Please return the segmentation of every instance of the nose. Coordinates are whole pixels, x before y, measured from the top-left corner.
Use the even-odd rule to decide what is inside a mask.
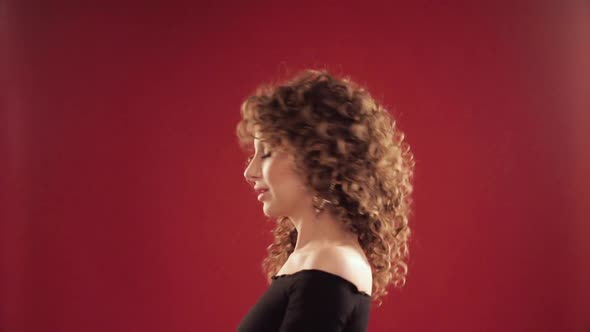
[[[260,178],[259,173],[258,175],[258,170],[254,171],[255,167],[252,166],[255,164],[252,160],[247,166],[243,174],[247,182],[253,185],[255,184],[255,180]]]

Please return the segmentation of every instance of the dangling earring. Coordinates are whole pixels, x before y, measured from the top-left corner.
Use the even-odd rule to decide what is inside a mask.
[[[337,204],[337,202],[335,203],[329,200],[322,198],[321,201],[317,193],[313,198],[313,204],[315,209],[316,215],[323,211],[325,203],[333,204]],[[335,185],[334,181],[332,181],[330,186],[329,193],[332,193],[335,187]]]

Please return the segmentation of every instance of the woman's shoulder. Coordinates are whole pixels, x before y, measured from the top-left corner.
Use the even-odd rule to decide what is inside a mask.
[[[317,269],[337,275],[349,281],[357,286],[357,289],[371,295],[372,287],[372,271],[370,265],[366,260],[363,253],[354,248],[346,246],[333,246],[319,249],[309,254],[305,264],[307,269]]]

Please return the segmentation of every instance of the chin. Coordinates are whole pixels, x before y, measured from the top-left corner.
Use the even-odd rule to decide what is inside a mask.
[[[280,215],[281,214],[277,212],[276,209],[273,209],[272,205],[268,204],[270,203],[265,203],[263,209],[264,214],[268,217],[276,217]]]
[[[263,206],[263,213],[268,217],[272,217],[269,207],[268,208],[267,203],[264,203]]]
[[[265,216],[270,217],[276,217],[277,215],[278,214],[271,212],[273,211],[268,211],[267,209],[263,209],[265,210],[263,211],[265,215]]]

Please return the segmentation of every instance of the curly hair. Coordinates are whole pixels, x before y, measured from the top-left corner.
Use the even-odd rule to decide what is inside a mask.
[[[399,288],[405,286],[408,269],[405,260],[409,255],[408,242],[411,234],[408,222],[411,211],[413,185],[412,180],[415,163],[413,154],[404,138],[405,134],[396,127],[396,122],[386,109],[371,97],[367,89],[352,81],[349,77],[337,78],[326,70],[306,69],[284,83],[262,83],[240,106],[242,118],[235,129],[242,150],[251,152],[256,126],[260,136],[271,148],[293,153],[296,171],[309,187],[323,197],[338,204],[328,204],[326,208],[349,231],[355,234],[369,261],[373,274],[372,300],[382,304],[380,298],[388,294],[387,287],[390,283]],[[276,226],[272,231],[275,240],[267,249],[267,256],[262,263],[262,269],[270,283],[271,277],[277,273],[295,248],[297,231],[288,217],[278,217]],[[333,180],[337,184],[332,192],[328,189]]]

